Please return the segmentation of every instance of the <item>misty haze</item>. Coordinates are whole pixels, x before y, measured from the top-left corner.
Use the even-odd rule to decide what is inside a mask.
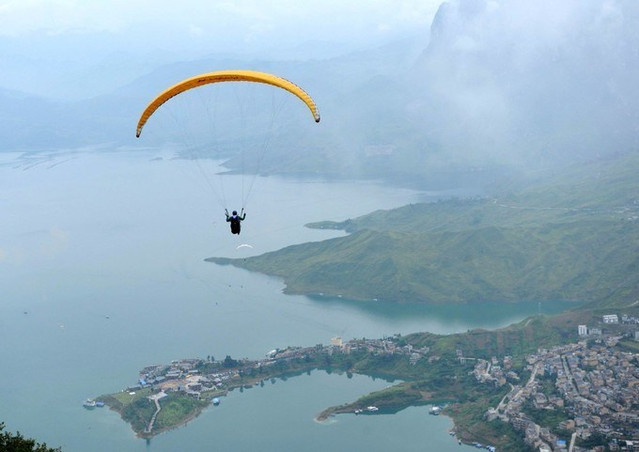
[[[187,451],[464,450],[630,450],[639,440],[639,6],[635,0],[377,0],[369,2],[201,2],[33,1],[0,4],[0,168],[0,450],[12,450],[9,439],[32,440],[47,451]]]

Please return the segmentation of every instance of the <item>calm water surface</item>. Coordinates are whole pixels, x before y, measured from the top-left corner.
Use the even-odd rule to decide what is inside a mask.
[[[506,325],[541,310],[549,313],[550,305],[493,306],[491,310],[452,306],[391,305],[283,295],[281,280],[204,262],[205,257],[259,254],[292,244],[340,236],[342,232],[304,229],[304,223],[329,219],[339,221],[374,211],[435,198],[443,194],[394,189],[376,183],[285,180],[272,177],[255,179],[241,238],[229,234],[221,206],[191,162],[173,160],[170,154],[133,152],[64,152],[26,157],[19,154],[0,154],[0,417],[9,431],[18,431],[66,451],[186,451],[223,450],[247,451],[348,450],[461,450],[446,431],[453,426],[448,418],[427,416],[427,407],[411,408],[394,415],[340,416],[327,423],[315,423],[314,416],[327,406],[347,402],[390,383],[361,376],[349,377],[318,372],[231,394],[185,427],[157,436],[148,444],[134,436],[128,425],[107,409],[87,411],[80,406],[85,398],[119,390],[136,382],[139,368],[184,357],[261,358],[271,348],[326,343],[337,334],[347,339],[424,331],[451,333],[476,327],[493,328]],[[226,176],[223,185],[228,199],[242,183],[239,176]]]

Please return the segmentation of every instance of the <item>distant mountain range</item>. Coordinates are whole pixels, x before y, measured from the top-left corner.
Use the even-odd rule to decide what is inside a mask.
[[[0,90],[0,151],[17,150],[27,151],[106,145],[112,147],[147,147],[159,144],[150,137],[135,141],[134,133],[138,115],[154,95],[171,84],[198,73],[227,68],[257,69],[275,73],[298,83],[314,97],[324,117],[317,132],[309,136],[297,132],[294,122],[265,158],[262,170],[268,173],[298,173],[355,178],[379,178],[398,183],[424,186],[455,173],[489,171],[497,170],[514,173],[561,167],[639,148],[639,84],[639,60],[635,57],[639,42],[639,5],[633,1],[617,1],[615,10],[606,9],[600,0],[593,0],[565,23],[565,5],[546,2],[544,7],[527,9],[518,3],[475,1],[444,2],[433,21],[430,38],[424,34],[422,45],[416,40],[398,42],[379,48],[321,60],[279,61],[241,60],[222,56],[165,65],[106,95],[66,103]],[[239,167],[229,154],[229,167]]]
[[[436,203],[411,205],[389,211],[381,211],[339,223],[328,222],[309,225],[318,228],[343,229],[351,233],[347,236],[324,241],[291,246],[275,252],[244,259],[212,258],[206,260],[220,264],[229,264],[283,278],[287,293],[337,295],[354,299],[430,303],[500,301],[506,302],[568,300],[587,301],[604,306],[627,305],[639,301],[639,177],[639,152],[574,169],[571,173],[498,198],[444,201]]]

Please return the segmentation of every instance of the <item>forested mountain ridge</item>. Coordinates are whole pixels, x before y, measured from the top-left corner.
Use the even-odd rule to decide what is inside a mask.
[[[623,305],[639,298],[639,182],[636,177],[639,166],[639,152],[574,169],[571,173],[495,198],[441,201],[437,203],[411,205],[388,211],[378,211],[362,217],[338,223],[317,223],[309,226],[348,230],[351,235],[320,242],[291,246],[278,251],[242,260],[211,258],[213,262],[233,265],[284,278],[287,293],[321,293],[357,299],[373,299],[404,302],[450,302],[574,300]]]

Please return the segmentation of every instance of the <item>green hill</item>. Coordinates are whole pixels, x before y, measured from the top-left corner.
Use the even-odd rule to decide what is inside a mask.
[[[389,211],[379,211],[340,223],[315,223],[309,227],[344,229],[351,235],[325,241],[291,246],[278,251],[242,260],[214,258],[208,260],[221,264],[229,264],[284,278],[287,293],[321,293],[357,299],[374,299],[404,302],[450,302],[574,300],[603,302],[607,304],[626,304],[639,298],[639,177],[639,153],[633,153],[603,162],[594,163],[530,186],[525,189],[490,199],[444,201],[432,204],[411,205]]]

